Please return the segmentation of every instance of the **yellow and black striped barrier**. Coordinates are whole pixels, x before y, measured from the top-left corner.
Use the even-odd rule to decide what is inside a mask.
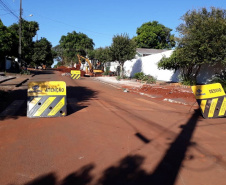
[[[81,71],[79,70],[71,70],[71,78],[74,79],[80,79],[81,75]]]
[[[66,83],[62,81],[41,81],[39,82],[30,82],[28,85],[28,91],[27,112],[27,117],[31,118],[46,117],[59,117],[66,116],[66,111],[67,113],[66,106]]]
[[[212,118],[225,117],[226,115],[226,96],[224,90],[219,82],[214,84],[202,85],[192,86],[192,90],[200,107],[200,109],[204,118]]]

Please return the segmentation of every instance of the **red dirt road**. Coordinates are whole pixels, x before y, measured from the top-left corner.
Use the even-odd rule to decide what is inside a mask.
[[[97,185],[115,185],[119,184],[126,185],[147,185],[151,184],[166,185],[210,185],[215,184],[224,185],[226,178],[226,119],[204,119],[200,116],[200,112],[194,110],[195,107],[173,104],[153,99],[133,93],[125,93],[120,89],[112,87],[90,78],[83,78],[79,80],[73,80],[68,76],[61,76],[59,72],[50,73],[48,71],[44,74],[40,73],[33,77],[32,81],[48,81],[63,80],[67,84],[68,116],[59,118],[46,118],[30,119],[26,117],[26,102],[18,112],[16,116],[3,118],[0,123],[0,185],[16,185],[20,184],[33,185],[41,184],[56,185],[64,185],[77,184],[86,185],[90,184]],[[26,101],[26,83],[17,90],[21,94],[17,98]]]

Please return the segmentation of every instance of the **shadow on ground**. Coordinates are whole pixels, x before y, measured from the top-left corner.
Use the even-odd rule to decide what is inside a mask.
[[[33,72],[31,69],[30,73],[34,75],[38,75],[49,74],[54,74],[54,70],[39,70],[41,71],[37,70],[33,70]]]
[[[90,89],[86,87],[81,86],[71,87],[73,86],[69,86],[67,87],[67,91],[68,107],[67,105],[68,111],[68,115],[70,115],[82,109],[87,107],[87,105],[85,106],[79,104],[83,103],[87,101],[93,98],[96,98],[97,92]]]
[[[0,103],[1,101],[0,109],[0,113],[2,113],[10,104],[14,102],[14,100],[23,100],[22,103],[19,108],[14,107],[16,111],[11,114],[4,116],[0,116],[0,120],[11,119],[18,119],[18,118],[23,116],[27,116],[27,90],[25,89],[19,89],[17,90],[13,90],[5,92],[4,91],[0,91]],[[88,106],[84,106],[78,105],[78,104],[86,101],[92,98],[96,98],[97,92],[85,87],[79,86],[76,87],[72,86],[68,86],[67,89],[67,100],[74,101],[72,102],[67,102],[67,109],[68,115],[72,114]]]
[[[51,173],[44,175],[40,177],[39,177],[33,181],[25,184],[26,185],[58,185],[56,184],[65,185],[86,185],[90,183],[93,178],[93,177],[90,173],[94,166],[95,165],[91,164],[83,167],[76,172],[70,174],[66,177],[60,182],[58,182],[57,177],[58,176],[54,173]]]
[[[165,153],[162,159],[152,173],[142,169],[142,165],[145,161],[145,157],[140,155],[129,155],[124,158],[116,164],[104,170],[102,176],[95,182],[91,181],[95,178],[91,175],[91,171],[95,168],[94,164],[89,164],[83,167],[79,170],[69,175],[62,180],[58,179],[55,173],[51,173],[37,178],[29,182],[25,185],[86,185],[90,184],[99,185],[174,185],[181,167],[187,151],[189,147],[192,147],[191,139],[198,121],[200,112],[196,110],[186,124],[181,127],[182,130],[176,138],[172,143],[169,148]]]

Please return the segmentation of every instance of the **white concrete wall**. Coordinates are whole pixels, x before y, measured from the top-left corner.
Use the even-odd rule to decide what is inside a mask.
[[[220,64],[214,65],[216,66],[212,66],[205,64],[203,65],[202,66],[200,72],[197,77],[197,83],[200,84],[206,84],[216,75],[214,74],[220,73],[220,74],[224,71],[226,71],[226,67]],[[176,82],[180,80],[181,70],[177,70],[172,76],[172,81]]]
[[[130,61],[126,61],[124,65],[124,74],[129,77],[133,77],[135,73],[140,72],[142,72],[147,75],[151,75],[157,78],[157,80],[179,82],[180,70],[175,71],[173,70],[162,70],[158,69],[158,63],[162,58],[163,56],[168,57],[172,56],[173,50],[170,50],[159,54],[155,54],[135,59],[134,59]],[[203,65],[200,71],[200,73],[197,77],[197,82],[201,84],[204,84],[208,82],[215,74],[220,72],[224,70],[226,70],[222,65],[211,66],[207,65]],[[110,71],[114,71],[115,72],[120,63],[116,62],[111,62]]]
[[[116,72],[117,68],[118,65],[119,67],[119,63],[117,62],[110,62],[110,69],[109,70],[113,72]],[[106,70],[106,69],[105,68],[105,70]]]
[[[208,82],[211,78],[215,76],[216,73],[223,73],[221,72],[226,71],[226,67],[222,65],[218,64],[219,65],[211,66],[207,65],[203,65],[201,68],[200,73],[197,77],[197,82],[202,84]]]
[[[174,70],[162,70],[158,69],[158,63],[162,58],[163,56],[170,57],[173,51],[174,50],[170,50],[159,54],[155,54],[143,57],[136,59],[131,60],[133,61],[126,61],[124,65],[125,75],[131,77],[133,77],[135,73],[140,72],[142,72],[147,75],[151,75],[157,78],[157,80],[170,81],[174,72]]]

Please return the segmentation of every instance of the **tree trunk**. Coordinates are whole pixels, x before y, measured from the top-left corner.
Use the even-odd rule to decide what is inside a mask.
[[[197,77],[201,69],[201,65],[198,65],[198,69],[197,69],[194,77],[197,83]]]
[[[107,71],[107,62],[104,62],[103,66],[100,68],[104,71]]]
[[[124,72],[123,68],[124,64],[124,62],[120,62],[120,77],[123,78]]]

